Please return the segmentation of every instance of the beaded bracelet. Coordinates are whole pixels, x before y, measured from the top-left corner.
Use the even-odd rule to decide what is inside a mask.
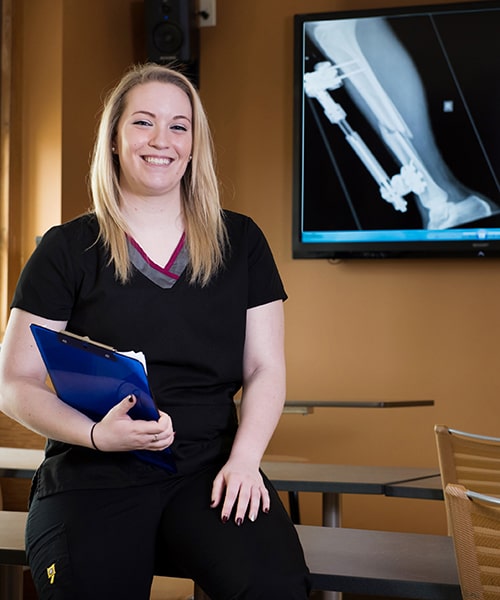
[[[94,430],[97,424],[97,422],[95,422],[92,426],[90,432],[90,438],[92,445],[95,450],[100,451],[100,450],[97,446],[94,439]]]

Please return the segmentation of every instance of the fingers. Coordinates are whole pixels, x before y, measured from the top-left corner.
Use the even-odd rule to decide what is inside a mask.
[[[145,438],[145,445],[148,446],[148,449],[155,450],[162,450],[171,446],[175,438],[175,431],[160,431],[156,433],[149,433],[144,434]]]
[[[140,437],[142,449],[154,450],[159,451],[171,446],[175,437],[175,433],[173,429],[172,421],[169,415],[160,411],[160,416],[158,421],[134,421],[134,427]],[[119,405],[126,404],[128,399],[128,411],[136,401],[135,396],[131,395],[124,399]]]
[[[230,476],[226,482],[221,472],[214,481],[212,490],[211,503],[212,508],[219,506],[223,498],[224,499],[221,510],[221,520],[225,523],[231,519],[232,512],[234,515],[234,522],[239,526],[243,524],[246,517],[252,522],[256,520],[261,510],[266,513],[270,511],[270,498],[269,493],[263,482],[261,477],[257,478],[241,478],[234,476]]]
[[[155,450],[162,450],[172,445],[175,438],[175,432],[173,429],[172,421],[168,414],[160,411],[160,419],[156,422],[149,422],[147,431],[145,433],[145,443],[148,447],[148,449]]]
[[[263,485],[263,489],[259,490],[259,493],[253,493],[251,497],[248,514],[250,521],[254,522],[259,514],[259,508],[263,513],[268,513],[270,509],[270,496],[268,490]]]
[[[215,479],[212,487],[211,500],[211,507],[215,508],[220,504],[223,495],[224,481],[223,477],[220,472]]]
[[[168,414],[161,412],[158,421],[133,420],[128,413],[138,400],[134,395],[128,395],[112,408],[103,418],[99,426],[99,437],[105,450],[112,451],[137,450],[141,449],[160,451],[171,446],[175,438],[171,419]]]
[[[127,414],[130,409],[134,406],[136,402],[136,398],[134,395],[130,394],[123,399],[110,410],[108,414],[113,414],[116,416],[122,416]]]
[[[269,494],[263,483],[262,486],[253,486],[249,488],[245,486],[240,487],[236,506],[236,510],[234,520],[237,525],[241,525],[246,517],[253,523],[257,518],[261,508],[263,512],[269,512]]]

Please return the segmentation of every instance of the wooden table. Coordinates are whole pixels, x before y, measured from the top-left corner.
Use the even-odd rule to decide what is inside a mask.
[[[305,415],[313,413],[315,408],[373,408],[378,409],[433,406],[435,401],[429,399],[417,400],[383,400],[379,399],[369,400],[342,400],[337,400],[324,401],[308,400],[286,400],[283,413],[292,413]]]
[[[338,597],[339,592],[384,597],[413,598],[423,600],[461,600],[461,595],[452,538],[447,536],[336,528],[334,535],[331,528],[307,526],[297,526],[300,539],[307,552],[307,559],[316,589],[337,590],[324,593],[327,597]]]
[[[37,468],[41,463],[44,457],[44,450],[20,448],[0,447],[0,477],[25,478],[32,478]]]
[[[439,468],[434,468],[346,465],[264,461],[261,468],[278,490],[297,492],[318,492],[323,494],[323,526],[341,527],[341,494],[372,494],[385,495],[387,486],[399,482],[407,482],[439,475]]]
[[[385,486],[385,495],[394,497],[415,498],[435,500],[444,500],[444,494],[440,475],[407,481],[392,483]]]
[[[433,499],[443,499],[439,470],[434,468],[321,464],[273,461],[263,461],[262,468],[278,490],[293,492],[318,492],[323,494],[323,524],[329,526],[341,526],[341,494],[377,494],[381,495]],[[0,477],[31,478],[44,457],[44,450],[0,447]]]

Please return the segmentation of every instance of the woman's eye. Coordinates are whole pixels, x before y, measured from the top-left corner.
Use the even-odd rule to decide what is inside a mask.
[[[176,124],[171,126],[172,129],[178,131],[187,131],[187,127],[181,124]]]
[[[134,125],[146,126],[150,126],[151,124],[149,121],[145,120],[136,120],[135,122],[134,120]]]

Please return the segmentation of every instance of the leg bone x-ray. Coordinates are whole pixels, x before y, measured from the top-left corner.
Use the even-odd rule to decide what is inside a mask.
[[[407,212],[409,200],[416,202],[424,229],[445,229],[459,226],[497,213],[499,209],[494,202],[462,184],[459,177],[452,173],[436,144],[428,112],[424,86],[410,55],[383,17],[312,22],[306,26],[306,34],[325,59],[316,61],[313,68],[304,74],[304,94],[316,102],[327,118],[329,126],[339,128],[345,139],[378,186],[379,193],[369,200],[374,203],[385,202],[391,205],[394,211]],[[335,94],[340,88],[349,95],[394,158],[399,169],[388,173],[377,157],[376,152],[350,123],[350,115]],[[443,109],[454,110],[450,104]]]

